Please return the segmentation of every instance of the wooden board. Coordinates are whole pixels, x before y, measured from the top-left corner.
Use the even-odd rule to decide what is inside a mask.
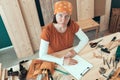
[[[77,13],[78,21],[81,20],[92,18],[94,17],[94,0],[77,0]]]
[[[2,70],[2,73],[1,80],[5,80],[6,70],[4,67]]]
[[[2,68],[2,64],[0,62],[0,80],[1,80],[2,70],[1,72]]]
[[[29,34],[29,37],[34,51],[37,51],[39,49],[40,37],[41,28],[40,23],[38,17],[37,10],[35,4],[35,0],[18,0],[19,2],[19,3],[23,17],[23,18],[25,22],[26,27]]]
[[[94,17],[99,16],[101,16],[105,14],[105,10],[106,0],[94,0]]]
[[[30,41],[27,31],[23,18],[21,13],[20,8],[18,4],[18,0],[11,0],[13,1],[7,0],[0,0],[1,6],[0,10],[1,16],[5,25],[7,31],[10,37],[11,41],[13,45],[18,58],[21,58],[29,56],[33,54],[33,51]]]
[[[100,19],[100,31],[104,31],[108,29],[109,21],[110,15],[111,3],[112,0],[106,0],[105,9],[105,15],[101,16]]]
[[[110,24],[109,31],[113,33],[115,32],[119,32],[120,30],[120,8],[112,8],[112,12],[110,20]]]

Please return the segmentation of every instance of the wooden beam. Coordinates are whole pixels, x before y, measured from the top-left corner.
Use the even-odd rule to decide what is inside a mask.
[[[1,80],[5,80],[5,75],[6,69],[4,68],[3,67],[2,72]]]
[[[77,13],[78,21],[81,20],[92,18],[94,17],[94,0],[76,0],[77,2]]]
[[[110,16],[111,5],[111,1],[113,0],[106,0],[105,11],[105,15],[104,15],[100,17],[100,31],[104,31],[108,29],[109,22]]]
[[[38,18],[37,10],[35,4],[35,0],[18,0],[19,2],[20,7],[23,17],[27,30],[28,31],[30,40],[34,51],[37,51],[39,49],[40,39],[41,28],[39,19]]]
[[[11,0],[13,1],[7,0],[0,0],[1,7],[0,10],[1,16],[5,25],[7,31],[10,37],[12,43],[16,52],[18,58],[21,58],[29,56],[33,54],[33,51],[30,41],[27,31],[23,18],[21,13],[20,8],[18,4],[18,0]]]

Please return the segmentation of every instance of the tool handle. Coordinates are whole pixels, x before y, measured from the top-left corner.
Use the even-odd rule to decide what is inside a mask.
[[[104,39],[102,39],[97,42],[95,43],[98,43],[102,41]]]

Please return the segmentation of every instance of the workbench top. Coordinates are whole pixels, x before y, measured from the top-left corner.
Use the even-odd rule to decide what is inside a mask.
[[[79,55],[83,58],[89,62],[93,65],[93,68],[84,75],[81,80],[89,80],[87,79],[92,80],[97,80],[95,79],[102,80],[106,80],[106,78],[102,76],[99,72],[100,67],[104,67],[106,69],[106,73],[104,75],[108,76],[110,73],[114,68],[112,62],[110,65],[109,63],[110,69],[109,68],[107,64],[104,65],[103,62],[103,57],[109,61],[111,57],[114,57],[117,47],[120,43],[120,42],[116,41],[115,40],[111,47],[112,48],[114,48],[110,51],[111,53],[109,54],[101,51],[100,48],[91,48],[89,44],[91,42],[96,42],[102,39],[102,41],[98,44],[102,45],[107,46],[115,35],[117,38],[116,40],[119,40],[120,38],[120,32],[118,32],[116,33],[102,37],[94,40],[90,41],[84,49],[80,52],[77,54]],[[58,52],[54,53],[53,56],[61,57],[68,52],[68,50],[72,49],[71,48]],[[27,68],[28,69],[31,62],[31,61],[27,62],[25,65]],[[11,66],[15,69],[13,70],[17,70],[20,68],[18,68],[19,66],[17,65],[15,66]],[[54,76],[58,76],[60,74],[56,71],[54,74]],[[93,54],[95,54],[99,56],[103,56],[101,57],[97,57]],[[120,63],[119,63],[117,67],[120,67]],[[60,68],[60,66],[57,67]],[[67,75],[66,77],[68,77]],[[60,78],[59,80],[61,80]],[[64,76],[65,78],[65,75]]]

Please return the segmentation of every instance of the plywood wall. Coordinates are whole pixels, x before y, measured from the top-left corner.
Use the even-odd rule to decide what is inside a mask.
[[[20,7],[23,17],[26,27],[26,28],[28,32],[28,33],[31,43],[32,46],[34,51],[37,51],[39,49],[40,37],[41,28],[40,23],[38,17],[37,11],[35,3],[35,0],[18,0],[19,2]]]
[[[77,13],[78,21],[81,20],[92,18],[94,17],[94,0],[77,0]]]
[[[21,12],[18,2],[18,0],[0,0],[1,7],[0,8],[0,13],[4,23],[7,31],[10,37],[10,38],[15,50],[18,57],[19,58],[20,58],[32,55],[33,53],[33,49],[32,49],[30,40],[28,34],[23,18]]]

